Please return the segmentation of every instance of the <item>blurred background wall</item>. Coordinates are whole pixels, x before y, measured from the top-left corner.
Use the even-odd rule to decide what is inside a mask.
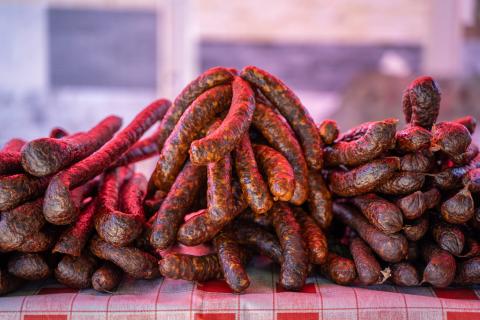
[[[122,115],[126,123],[148,102],[158,96],[174,97],[188,81],[210,66],[223,65],[239,68],[252,64],[262,67],[281,78],[296,91],[317,122],[328,117],[336,119],[343,130],[364,121],[389,117],[401,117],[400,105],[402,90],[417,75],[430,74],[439,80],[443,93],[441,119],[472,114],[480,118],[480,0],[389,0],[356,1],[352,0],[261,0],[136,0],[26,0],[24,1],[0,1],[0,145],[13,136],[29,139],[47,134],[51,127],[59,125],[71,131],[84,130],[109,113]]]

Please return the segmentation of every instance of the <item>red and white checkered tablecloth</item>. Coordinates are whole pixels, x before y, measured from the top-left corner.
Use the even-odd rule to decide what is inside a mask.
[[[309,278],[306,285],[301,292],[286,292],[278,286],[278,272],[267,259],[257,258],[248,269],[251,285],[245,293],[240,295],[233,294],[224,281],[212,281],[205,283],[193,283],[186,281],[166,279],[162,278],[152,281],[140,281],[126,278],[114,294],[102,294],[92,290],[74,290],[60,286],[51,280],[45,282],[29,284],[19,292],[0,298],[0,319],[50,320],[79,319],[165,319],[219,320],[276,319],[280,320],[353,319],[393,319],[424,320],[428,319],[465,320],[480,319],[480,304],[479,291],[475,288],[449,289],[432,289],[428,287],[404,288],[387,285],[382,285],[371,287],[345,287],[336,285],[319,276]]]

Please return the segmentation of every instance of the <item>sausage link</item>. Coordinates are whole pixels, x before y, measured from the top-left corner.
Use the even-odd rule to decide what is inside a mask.
[[[383,277],[382,270],[379,263],[375,257],[371,249],[361,238],[355,237],[350,242],[349,249],[355,263],[356,268],[358,276],[359,282],[364,285],[370,285],[374,284],[381,283],[385,280]]]
[[[170,254],[159,261],[159,269],[161,274],[167,278],[188,280],[189,281],[199,281],[201,282],[214,279],[222,279],[223,274],[217,254],[210,254],[202,256],[197,256],[182,254]]]
[[[295,207],[291,210],[293,210],[295,218],[300,225],[303,236],[309,255],[309,263],[320,265],[326,262],[327,258],[328,250],[328,246],[327,239],[325,234],[322,230],[316,223],[314,219],[307,214],[304,210],[299,207]]]
[[[431,77],[424,76],[418,78],[411,82],[411,83],[404,93],[402,103],[406,122],[416,126],[420,126],[426,129],[430,129],[437,119],[439,112],[441,96],[438,85]]]

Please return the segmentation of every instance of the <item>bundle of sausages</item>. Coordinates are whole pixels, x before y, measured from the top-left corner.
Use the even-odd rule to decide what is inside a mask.
[[[121,119],[114,116],[107,117],[87,132],[70,134],[58,128],[52,130],[50,137],[26,142],[13,138],[0,152],[0,295],[16,289],[26,280],[40,280],[52,275],[61,283],[76,288],[92,288],[107,292],[115,290],[124,274],[140,279],[161,277],[199,281],[224,278],[234,292],[243,292],[250,284],[246,267],[255,254],[266,256],[280,266],[280,283],[286,290],[300,290],[310,272],[320,272],[338,284],[383,282],[388,278],[399,285],[419,285],[417,268],[424,268],[423,281],[438,287],[452,283],[457,261],[457,283],[468,284],[477,281],[475,256],[480,255],[480,246],[473,235],[476,225],[472,192],[480,191],[476,177],[477,149],[469,136],[476,126],[472,117],[435,125],[441,95],[431,78],[418,78],[406,91],[403,105],[409,127],[397,132],[395,119],[363,124],[341,135],[334,121],[327,120],[317,126],[295,94],[281,81],[264,70],[249,65],[240,71],[219,67],[208,70],[186,86],[172,103],[164,99],[156,100],[138,114],[130,124],[120,131]],[[159,159],[150,180],[134,170],[134,163],[158,155]],[[208,255],[185,255],[183,248],[199,245],[208,249]],[[156,121],[159,125],[149,137],[139,139]]]

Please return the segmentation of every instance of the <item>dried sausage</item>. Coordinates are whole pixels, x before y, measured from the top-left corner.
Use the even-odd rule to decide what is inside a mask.
[[[427,129],[430,129],[437,119],[439,112],[441,96],[439,88],[436,82],[430,77],[424,76],[418,78],[411,82],[409,86],[404,93],[402,101],[404,115],[405,115],[406,122],[416,126],[420,126]]]

